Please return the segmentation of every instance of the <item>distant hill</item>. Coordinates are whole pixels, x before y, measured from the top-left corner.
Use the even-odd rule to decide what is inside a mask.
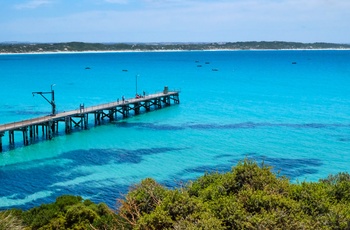
[[[350,49],[350,44],[320,43],[307,43],[289,42],[273,41],[275,42],[255,41],[249,42],[236,42],[214,43],[107,43],[87,43],[79,42],[57,43],[28,43],[8,42],[0,43],[0,53],[10,53],[55,52],[72,52],[95,51],[145,51],[168,50],[247,50],[269,50],[292,49]]]

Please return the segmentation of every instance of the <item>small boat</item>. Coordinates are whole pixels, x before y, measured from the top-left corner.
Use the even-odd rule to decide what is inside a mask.
[[[218,69],[212,69],[212,71],[218,71]]]
[[[205,64],[210,64],[210,62],[205,62]]]
[[[89,67],[85,67],[86,70],[92,69]]]
[[[128,70],[126,69],[121,70],[124,72],[128,72]]]
[[[292,64],[297,64],[297,62],[292,62]]]
[[[197,65],[197,67],[202,67],[202,65]]]

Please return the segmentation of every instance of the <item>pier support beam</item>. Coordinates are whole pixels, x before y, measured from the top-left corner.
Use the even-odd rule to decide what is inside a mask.
[[[134,108],[134,111],[135,115],[141,114],[140,113],[140,103],[138,102],[133,104]]]
[[[50,139],[48,138],[49,132],[49,128],[48,123],[45,123],[44,126],[45,132],[46,136],[45,134],[46,139]]]
[[[158,109],[162,108],[161,99],[162,98],[156,98],[155,101],[155,103],[154,103],[157,109],[158,107]]]
[[[110,121],[114,121],[114,116],[115,112],[114,109],[110,109],[108,113],[108,118],[109,116]]]
[[[82,123],[83,121],[82,127],[83,129],[87,129],[88,127],[88,114],[86,114],[88,113],[84,114],[82,120],[83,118]]]
[[[10,146],[13,146],[14,144],[14,130],[9,130],[9,142]]]
[[[127,118],[129,115],[129,105],[124,105],[123,104],[122,109],[123,118]]]
[[[174,96],[173,99],[176,104],[179,104],[180,103],[179,96],[178,94]]]
[[[169,106],[170,104],[170,96],[165,96],[160,100],[163,102],[165,106]]]
[[[44,138],[45,134],[45,125],[43,124],[41,124],[42,130],[42,135]]]
[[[150,110],[150,101],[146,101],[145,104],[145,108],[148,113]]]
[[[4,151],[3,150],[2,143],[2,137],[4,136],[4,132],[0,132],[0,152]]]
[[[65,133],[67,134],[71,132],[71,119],[68,115],[66,118],[65,116]]]
[[[54,125],[53,121],[49,121],[47,125],[48,133],[48,135],[47,136],[49,140],[51,140],[53,136]]]
[[[36,129],[37,125],[33,125],[29,126],[29,137],[31,145],[33,142],[34,144],[34,141],[36,137],[37,133],[36,135]]]
[[[22,130],[23,134],[23,142],[24,146],[27,146],[29,144],[28,135],[28,127],[24,127]]]
[[[100,125],[101,123],[101,111],[97,111],[94,113],[95,119],[95,125]]]
[[[94,114],[94,123],[99,125],[104,122],[102,120],[106,117],[111,121],[119,119],[120,117],[127,118],[131,116],[137,115],[143,112],[147,112],[171,105],[170,103],[179,104],[179,91],[168,92],[166,88],[163,93],[158,93],[137,98],[133,98],[129,101],[124,99],[122,103],[118,100],[114,102],[86,108],[80,108],[80,110],[74,110],[67,112],[55,114],[55,116],[45,116],[24,121],[8,124],[0,125],[0,152],[3,151],[3,142],[2,138],[8,131],[9,139],[9,149],[13,149],[15,146],[15,132],[19,131],[22,132],[23,138],[23,142],[25,146],[34,143],[40,137],[39,132],[40,125],[42,130],[42,140],[50,140],[60,131],[59,122],[65,122],[65,133],[67,134],[72,132],[75,127],[79,127],[82,129],[88,129],[88,114]]]

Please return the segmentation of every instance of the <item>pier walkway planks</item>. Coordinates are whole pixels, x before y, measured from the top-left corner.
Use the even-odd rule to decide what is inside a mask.
[[[121,114],[123,118],[128,118],[130,111],[134,111],[134,115],[138,115],[142,108],[147,112],[153,108],[156,109],[171,105],[171,102],[179,105],[179,91],[171,91],[167,92],[165,91],[160,93],[152,94],[137,98],[133,98],[124,100],[119,100],[114,102],[102,104],[85,108],[81,107],[78,109],[46,116],[0,125],[0,152],[2,152],[2,138],[7,131],[9,135],[9,143],[13,148],[15,143],[14,136],[15,138],[14,132],[19,131],[23,133],[23,144],[28,145],[33,142],[39,134],[39,127],[41,126],[43,136],[47,139],[52,139],[53,134],[58,132],[59,126],[58,127],[59,122],[65,122],[65,133],[70,133],[74,127],[80,127],[85,130],[88,126],[88,115],[93,114],[94,116],[95,124],[99,124],[106,117],[111,121],[117,119],[117,113]]]

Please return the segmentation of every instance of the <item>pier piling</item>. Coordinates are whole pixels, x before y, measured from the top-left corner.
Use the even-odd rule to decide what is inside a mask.
[[[169,91],[166,87],[163,92],[154,94],[139,96],[135,98],[119,100],[110,103],[89,107],[82,106],[78,109],[66,112],[52,114],[47,116],[30,119],[23,121],[0,125],[0,152],[4,151],[2,138],[8,131],[9,141],[9,148],[12,149],[15,145],[15,131],[19,131],[22,132],[23,140],[23,145],[26,146],[36,141],[34,141],[39,135],[39,126],[41,126],[43,139],[50,140],[59,132],[59,122],[64,122],[64,133],[68,134],[72,132],[73,128],[88,129],[88,114],[94,114],[94,121],[95,125],[100,125],[102,120],[106,117],[111,121],[117,120],[118,114],[123,118],[129,118],[131,110],[134,115],[140,115],[142,107],[144,112],[148,112],[152,109],[158,109],[169,106],[172,101],[175,105],[180,103],[179,96],[179,91]]]

